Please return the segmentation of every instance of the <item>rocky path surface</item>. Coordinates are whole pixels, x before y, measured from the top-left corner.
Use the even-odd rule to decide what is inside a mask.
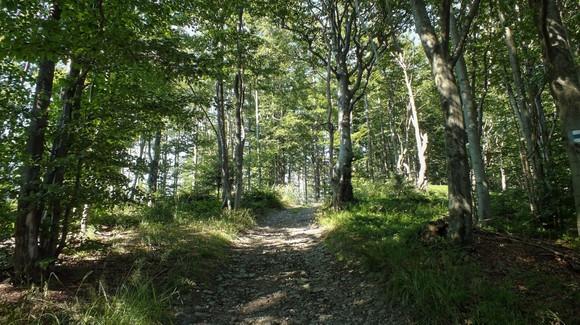
[[[182,324],[396,324],[407,323],[401,315],[390,308],[381,298],[380,288],[372,283],[363,273],[343,265],[322,245],[322,230],[313,220],[313,208],[297,208],[272,213],[261,221],[259,226],[249,231],[235,243],[229,263],[217,274],[215,283],[211,287],[199,289],[199,303],[179,317]]]

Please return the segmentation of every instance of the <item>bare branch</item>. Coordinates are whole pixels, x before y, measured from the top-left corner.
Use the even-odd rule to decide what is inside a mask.
[[[473,0],[468,13],[465,19],[465,23],[463,27],[459,31],[461,34],[458,42],[455,48],[451,57],[453,67],[455,65],[459,57],[462,53],[468,36],[469,34],[470,28],[474,19],[477,14],[480,2],[480,0]]]

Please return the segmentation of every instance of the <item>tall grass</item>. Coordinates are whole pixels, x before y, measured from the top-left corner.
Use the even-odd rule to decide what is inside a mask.
[[[433,187],[423,194],[411,188],[393,184],[359,183],[355,186],[358,203],[347,210],[338,212],[328,210],[319,212],[319,222],[328,229],[327,243],[342,260],[361,262],[370,270],[376,273],[385,280],[385,295],[393,304],[406,307],[419,324],[523,324],[536,323],[542,310],[530,314],[506,281],[490,283],[478,264],[465,249],[451,244],[442,239],[429,244],[419,241],[419,235],[422,225],[445,215],[447,207],[446,190],[443,186]]]
[[[60,302],[50,299],[49,290],[31,290],[19,304],[0,308],[0,324],[167,324],[173,322],[176,308],[201,282],[206,281],[227,256],[227,249],[233,239],[243,230],[255,225],[256,215],[268,209],[283,207],[277,193],[266,191],[248,192],[243,210],[222,210],[218,201],[207,198],[184,195],[179,198],[160,198],[154,206],[129,205],[93,211],[90,221],[93,230],[106,228],[110,231],[119,231],[119,239],[105,242],[92,231],[89,239],[81,247],[68,249],[66,253],[81,260],[90,257],[109,255],[119,256],[124,265],[111,265],[121,279],[112,283],[104,279],[93,279],[91,283],[83,283],[72,299]]]

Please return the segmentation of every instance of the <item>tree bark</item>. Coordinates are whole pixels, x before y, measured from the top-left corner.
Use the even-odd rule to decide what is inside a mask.
[[[365,116],[368,133],[367,134],[367,172],[370,179],[374,179],[374,150],[372,134],[372,128],[369,109],[368,98],[366,94],[365,94],[364,98]]]
[[[229,170],[229,158],[227,146],[226,121],[225,110],[225,106],[223,86],[223,81],[219,77],[216,83],[216,99],[217,117],[218,149],[220,165],[221,189],[222,208],[228,209],[232,208],[231,195],[231,190]]]
[[[334,136],[335,128],[333,118],[334,112],[332,103],[331,84],[331,68],[332,50],[329,44],[328,49],[328,53],[326,71],[326,91],[327,113],[327,124],[329,141],[328,146],[329,167],[328,174],[328,183],[332,184],[333,180],[334,170]]]
[[[449,215],[449,230],[448,235],[452,240],[462,242],[470,242],[472,238],[472,209],[469,176],[469,170],[465,145],[465,130],[459,92],[453,72],[453,63],[448,51],[446,41],[447,37],[444,33],[442,42],[438,39],[427,13],[426,7],[423,0],[411,0],[415,20],[416,30],[420,37],[425,51],[431,65],[433,75],[437,89],[440,95],[441,106],[445,120],[445,138],[448,167],[447,171],[448,183]],[[444,13],[449,8],[443,8]],[[443,30],[448,29],[444,25]]]
[[[550,82],[550,89],[553,97],[559,109],[559,116],[563,133],[565,137],[572,178],[573,193],[575,205],[578,235],[580,236],[580,81],[565,27],[562,22],[560,10],[556,0],[530,0],[531,7],[541,9],[536,17],[536,21],[543,48],[544,63]]]
[[[149,189],[149,205],[152,205],[154,202],[154,197],[158,190],[159,166],[160,165],[161,153],[162,125],[157,128],[154,138],[153,151],[153,155],[149,165],[148,185]]]
[[[245,89],[243,75],[244,75],[242,50],[239,38],[243,32],[243,15],[244,9],[240,6],[238,20],[238,38],[237,42],[238,52],[238,59],[237,74],[235,80],[235,88],[236,106],[235,115],[236,131],[235,154],[234,158],[235,162],[235,173],[234,196],[234,208],[239,209],[241,205],[243,186],[243,164],[244,154],[245,134],[243,124],[243,109]]]
[[[54,61],[44,58],[38,64],[39,69],[36,81],[34,99],[31,111],[25,151],[26,159],[23,164],[21,179],[22,183],[19,196],[15,228],[14,269],[16,282],[26,282],[30,280],[37,280],[39,276],[39,265],[37,264],[39,256],[38,236],[41,214],[39,203],[39,195],[42,181],[40,177],[41,163],[44,152],[45,134],[48,117],[48,108],[51,102],[55,65]],[[59,20],[61,11],[58,5],[54,5],[49,21],[55,22]]]
[[[77,65],[75,59],[71,60],[69,73],[67,77],[67,84],[64,89],[61,97],[63,104],[59,121],[53,142],[48,169],[44,181],[48,199],[47,204],[44,208],[39,237],[40,249],[40,254],[41,258],[56,258],[58,241],[60,232],[59,227],[66,228],[68,220],[62,220],[63,216],[63,203],[66,197],[66,190],[63,186],[67,167],[66,159],[69,154],[69,150],[73,139],[74,131],[74,123],[77,119],[78,111],[80,110],[82,94],[86,78],[87,70],[81,71],[81,67]]]
[[[318,202],[320,200],[321,194],[321,158],[323,154],[321,155],[319,151],[319,147],[316,142],[314,143],[313,149],[311,158],[314,164],[314,181],[313,188],[315,196],[315,200]]]
[[[256,147],[257,166],[258,170],[258,188],[261,189],[262,185],[262,170],[260,152],[260,134],[259,111],[259,97],[257,88],[254,92],[255,102],[255,125]]]
[[[37,263],[39,255],[38,237],[41,214],[41,209],[38,195],[42,188],[40,174],[42,157],[44,153],[45,133],[48,117],[48,109],[51,100],[55,65],[54,61],[46,60],[40,62],[36,85],[34,102],[31,113],[26,150],[27,158],[22,169],[22,182],[18,204],[18,211],[15,229],[14,269],[17,281],[26,281],[37,278],[40,274]]]
[[[419,169],[416,176],[415,185],[418,190],[425,190],[427,187],[426,171],[427,169],[426,152],[428,144],[428,135],[425,133],[421,133],[414,94],[411,79],[408,73],[409,68],[403,54],[402,50],[396,40],[395,45],[397,48],[397,62],[403,71],[403,75],[409,99],[409,104],[411,112],[411,117],[410,117],[414,132],[417,154],[417,159],[419,163]]]
[[[529,185],[528,192],[530,203],[530,209],[533,215],[538,219],[541,208],[541,197],[539,193],[542,191],[544,182],[542,178],[542,170],[536,145],[535,139],[533,135],[532,118],[530,104],[527,100],[526,87],[522,75],[521,68],[516,46],[511,28],[506,23],[504,13],[500,11],[499,14],[500,21],[504,26],[505,40],[508,51],[510,64],[515,90],[513,93],[514,100],[514,110],[525,146],[525,154],[524,159],[527,160],[524,167],[529,169],[523,172],[530,177],[528,181]]]
[[[338,159],[336,163],[334,177],[333,206],[340,209],[346,204],[354,200],[352,182],[352,162],[353,156],[351,134],[351,97],[349,87],[349,82],[347,72],[343,70],[339,75],[339,130],[340,138]]]
[[[455,68],[459,85],[463,109],[465,123],[467,127],[468,147],[475,181],[477,204],[477,214],[479,222],[484,222],[490,218],[491,214],[489,188],[482,155],[481,145],[481,141],[477,125],[477,117],[473,114],[476,112],[475,103],[473,96],[474,93],[469,80],[466,63],[462,53],[458,58]],[[451,25],[451,35],[453,40],[456,45],[459,41],[459,34],[455,19],[452,14],[450,23]]]
[[[142,175],[141,167],[143,163],[143,158],[145,146],[146,140],[145,142],[145,137],[141,134],[139,141],[139,157],[138,155],[136,166],[135,165],[136,170],[134,174],[134,178],[130,193],[129,194],[129,200],[132,201],[135,197],[135,195],[137,191],[137,187],[139,184],[139,180],[141,179]]]

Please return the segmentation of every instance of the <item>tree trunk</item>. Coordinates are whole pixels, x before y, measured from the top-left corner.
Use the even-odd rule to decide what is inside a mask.
[[[256,89],[254,93],[255,101],[255,125],[256,147],[257,166],[258,170],[258,188],[261,189],[262,185],[262,170],[260,154],[260,131],[259,133],[260,128],[259,119],[259,101],[258,90]]]
[[[39,62],[39,69],[36,83],[34,101],[31,113],[26,148],[27,158],[22,168],[22,183],[18,203],[18,210],[15,228],[14,268],[16,277],[18,281],[36,280],[40,276],[37,261],[39,255],[38,237],[41,215],[41,209],[38,195],[42,188],[40,174],[42,157],[44,153],[45,133],[48,116],[48,109],[51,100],[55,66],[55,62],[48,60]]]
[[[352,182],[352,164],[353,156],[351,134],[351,96],[349,88],[349,82],[347,74],[344,70],[339,75],[339,127],[340,141],[338,158],[336,164],[334,176],[333,206],[338,209],[343,208],[344,205],[354,200]]]
[[[238,21],[238,68],[237,66],[238,71],[235,80],[235,84],[236,108],[235,115],[236,131],[235,154],[235,181],[234,188],[235,192],[234,199],[234,209],[240,209],[243,189],[243,166],[245,137],[243,123],[243,114],[244,94],[245,92],[243,74],[244,76],[242,52],[241,46],[239,38],[243,32],[243,7],[240,7]]]
[[[66,159],[68,155],[74,133],[74,123],[77,118],[78,112],[80,108],[82,95],[87,71],[82,71],[73,58],[71,61],[69,73],[67,77],[67,84],[64,89],[61,97],[63,105],[53,142],[48,169],[44,181],[47,192],[47,204],[44,209],[39,236],[40,250],[40,257],[55,259],[57,256],[57,248],[61,226],[64,228],[68,227],[67,220],[62,220],[63,216],[63,201],[66,201],[67,194],[66,190],[63,186],[67,167]]]
[[[304,198],[305,204],[308,204],[308,180],[307,182],[308,176],[308,170],[307,155],[306,150],[303,154],[304,166],[303,170],[304,186]]]
[[[313,147],[312,156],[311,158],[314,164],[314,181],[313,188],[315,196],[315,200],[318,202],[320,200],[321,194],[321,156],[322,156],[319,151],[319,146],[315,143]]]
[[[455,70],[460,89],[465,123],[467,127],[468,147],[475,181],[477,204],[477,214],[479,222],[484,222],[490,218],[491,214],[489,188],[482,155],[480,136],[478,130],[476,117],[474,113],[476,113],[475,103],[473,97],[473,90],[469,81],[468,73],[466,63],[463,55],[460,55],[455,66]],[[450,23],[451,27],[450,31],[455,44],[459,42],[459,34],[453,14]]]
[[[222,208],[226,208],[228,209],[232,208],[231,195],[231,189],[229,171],[229,158],[227,146],[226,121],[223,85],[223,81],[220,77],[216,83],[216,96],[218,143],[218,148],[220,164],[221,188]]]
[[[65,209],[60,236],[59,242],[56,248],[56,252],[55,257],[61,254],[66,245],[66,242],[69,232],[71,215],[76,211],[77,207],[77,203],[81,188],[81,180],[83,165],[83,159],[79,157],[77,161],[74,186],[72,196]]]
[[[167,149],[162,151],[162,159],[160,163],[160,171],[162,171],[159,184],[157,190],[159,192],[164,194],[167,193],[168,180],[169,166],[168,151]],[[163,143],[169,144],[169,135],[165,134]]]
[[[448,181],[449,216],[449,230],[448,235],[452,240],[469,243],[472,239],[472,218],[471,195],[469,177],[469,169],[465,144],[465,130],[459,92],[453,72],[452,61],[449,55],[445,42],[440,42],[429,19],[424,0],[411,0],[415,20],[416,30],[420,37],[425,51],[431,65],[433,75],[437,89],[440,95],[441,105],[445,120],[445,138],[448,167],[447,171]]]
[[[522,75],[521,68],[513,35],[511,28],[507,26],[503,12],[500,11],[499,16],[501,22],[504,26],[505,40],[508,51],[511,70],[515,88],[513,94],[514,100],[514,109],[525,147],[525,154],[524,158],[528,161],[524,164],[529,170],[523,172],[531,178],[527,181],[530,185],[528,189],[530,201],[530,208],[533,215],[538,219],[541,208],[541,197],[540,192],[542,192],[544,182],[542,175],[542,169],[539,161],[539,157],[533,132],[530,104],[527,100],[526,88]]]
[[[15,233],[14,266],[15,278],[17,282],[26,282],[30,280],[37,280],[40,275],[38,261],[39,253],[38,236],[41,214],[38,198],[41,188],[41,180],[40,175],[41,163],[44,152],[44,140],[48,117],[48,108],[51,101],[55,66],[55,62],[44,57],[39,63],[39,69],[36,82],[34,99],[31,111],[25,151],[27,157],[22,166],[21,187],[18,202],[18,206],[15,227]],[[61,9],[55,3],[49,20],[56,23],[60,18]]]
[[[411,121],[414,131],[417,154],[417,159],[419,163],[419,170],[418,170],[415,182],[416,188],[421,190],[425,190],[427,186],[426,172],[427,168],[426,153],[428,142],[428,135],[425,133],[422,134],[420,129],[415,99],[411,79],[408,73],[409,68],[403,55],[402,51],[397,42],[396,44],[398,53],[397,62],[402,69],[405,83],[409,100],[409,104],[411,112]]]
[[[180,152],[179,143],[180,139],[180,134],[178,131],[178,138],[176,142],[177,143],[175,149],[174,154],[173,175],[173,193],[174,197],[177,197],[178,188],[179,180],[179,169],[180,163],[179,158]]]
[[[90,213],[90,209],[89,204],[84,203],[82,211],[81,213],[80,226],[80,231],[82,239],[86,238],[87,234],[87,229],[89,218]]]
[[[542,42],[544,62],[550,82],[550,89],[559,111],[559,115],[563,133],[565,137],[572,178],[573,193],[575,204],[578,234],[580,237],[580,103],[580,81],[565,27],[562,22],[560,10],[555,0],[530,0],[531,7],[541,9],[536,18],[536,22]]]
[[[132,201],[135,197],[135,195],[137,191],[137,187],[142,176],[141,167],[143,160],[144,151],[145,147],[145,138],[142,134],[140,137],[139,144],[139,154],[136,165],[136,169],[134,177],[134,179],[129,196],[129,200]]]
[[[328,53],[326,71],[326,91],[327,113],[327,124],[329,141],[328,146],[329,167],[328,174],[328,184],[332,184],[334,175],[334,136],[335,128],[333,120],[333,110],[331,90],[331,65],[332,51],[329,44]]]
[[[370,179],[374,179],[374,152],[372,135],[372,131],[368,101],[368,97],[365,95],[364,97],[365,115],[368,133],[367,134],[367,139],[368,143],[367,148],[367,172],[370,178]]]
[[[148,185],[149,189],[149,205],[151,206],[154,202],[155,198],[154,197],[158,190],[159,167],[160,163],[161,153],[162,126],[158,126],[155,134],[153,148],[153,155],[149,165]]]

